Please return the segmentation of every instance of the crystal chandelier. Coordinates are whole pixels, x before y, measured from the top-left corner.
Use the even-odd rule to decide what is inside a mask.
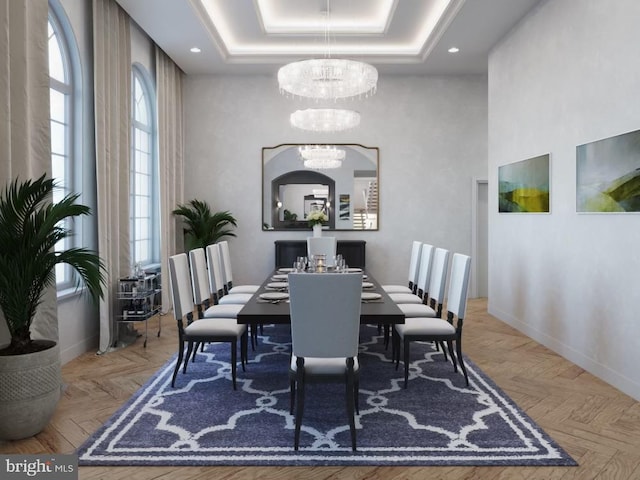
[[[305,145],[299,147],[299,153],[306,168],[317,169],[328,169],[339,168],[346,155],[345,150],[328,145]]]
[[[366,63],[347,59],[323,58],[325,59],[312,59],[294,62],[281,67],[278,72],[278,80],[280,92],[284,94],[318,100],[337,100],[372,95],[376,92],[378,75],[376,68]]]
[[[318,132],[335,132],[345,130],[356,127],[360,122],[360,114],[354,110],[322,108],[324,109],[314,109],[298,110],[290,115],[290,121],[291,125],[303,130]]]

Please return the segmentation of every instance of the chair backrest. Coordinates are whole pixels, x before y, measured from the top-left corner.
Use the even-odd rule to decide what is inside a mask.
[[[194,307],[188,261],[186,253],[182,253],[169,257],[169,266],[171,293],[175,318],[179,321],[188,314],[193,312]]]
[[[197,305],[201,305],[210,299],[211,294],[208,276],[205,254],[205,251],[202,247],[189,251],[189,260],[191,272],[191,277],[193,290],[194,302]]]
[[[423,295],[427,295],[429,289],[429,285],[433,253],[434,247],[426,243],[422,245],[420,256],[420,262],[417,283],[417,289],[422,291]]]
[[[408,277],[409,285],[412,286],[417,284],[418,278],[418,268],[420,260],[422,242],[417,241],[413,241],[412,245]]]
[[[214,301],[220,296],[224,294],[224,283],[222,277],[222,273],[219,246],[218,244],[209,244],[206,248],[209,283],[210,292],[214,297]]]
[[[334,258],[336,254],[336,243],[337,245],[336,237],[307,237],[307,255],[310,260],[312,255],[322,254],[326,255],[326,265],[334,265]]]
[[[441,248],[435,248],[430,281],[428,290],[430,298],[438,305],[440,305],[444,302],[444,298],[448,268],[449,251]]]
[[[231,288],[233,282],[233,278],[231,264],[231,260],[229,246],[227,241],[218,241],[219,248],[219,252],[221,259],[221,264],[222,276],[224,284],[226,284],[228,288]]]
[[[470,264],[471,258],[466,255],[455,253],[453,257],[451,269],[451,277],[447,302],[447,310],[455,315],[459,318],[464,318],[466,308],[470,270]]]
[[[300,357],[316,357],[325,358],[356,357],[358,350],[358,341],[360,318],[362,283],[362,274],[342,273],[324,273],[320,274],[300,273],[291,273],[289,277],[290,307],[293,354]]]

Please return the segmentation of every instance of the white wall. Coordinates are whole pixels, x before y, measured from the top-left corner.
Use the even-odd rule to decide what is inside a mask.
[[[489,260],[489,312],[636,398],[640,399],[640,326],[638,318],[640,307],[640,216],[636,214],[576,214],[576,146],[640,128],[640,110],[637,99],[640,82],[640,63],[638,59],[640,3],[634,0],[556,0],[542,3],[492,52],[489,62]],[[497,214],[497,166],[544,154],[551,153],[551,215]]]
[[[279,94],[275,76],[188,76],[185,85],[186,143],[185,200],[196,198],[208,201],[214,210],[230,210],[238,220],[237,238],[230,239],[235,283],[261,282],[274,265],[274,241],[280,239],[305,239],[311,232],[262,232],[261,227],[261,147],[284,143],[322,142],[359,143],[380,148],[380,230],[376,232],[336,232],[337,239],[364,239],[367,243],[367,266],[379,280],[405,283],[411,240],[418,239],[464,253],[470,253],[471,197],[471,177],[486,176],[487,85],[485,77],[382,77],[373,97],[348,104],[362,113],[361,125],[355,130],[331,135],[313,134],[294,130],[288,123],[290,112],[308,106]]]

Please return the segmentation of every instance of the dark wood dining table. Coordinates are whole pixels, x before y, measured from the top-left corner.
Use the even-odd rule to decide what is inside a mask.
[[[291,322],[290,315],[290,303],[285,300],[273,303],[260,299],[260,294],[267,292],[273,292],[278,290],[268,289],[267,284],[278,281],[273,276],[279,274],[277,270],[270,274],[253,296],[244,306],[237,315],[237,322],[254,326],[258,324],[286,324]],[[380,299],[363,301],[361,308],[360,324],[386,325],[401,324],[405,322],[405,315],[382,288],[380,284],[368,273],[364,272],[367,276],[364,281],[373,283],[373,288],[363,288],[363,292],[375,292],[381,295]],[[321,275],[323,273],[312,273]]]

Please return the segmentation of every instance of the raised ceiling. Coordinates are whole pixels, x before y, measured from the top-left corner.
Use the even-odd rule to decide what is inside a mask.
[[[344,57],[364,60],[375,65],[383,73],[412,74],[473,74],[486,72],[488,51],[541,0],[134,0],[116,0],[142,28],[188,74],[208,74],[274,73],[283,63],[313,57]],[[453,45],[461,50],[454,54],[447,52]],[[201,53],[190,53],[191,47],[199,47]]]

